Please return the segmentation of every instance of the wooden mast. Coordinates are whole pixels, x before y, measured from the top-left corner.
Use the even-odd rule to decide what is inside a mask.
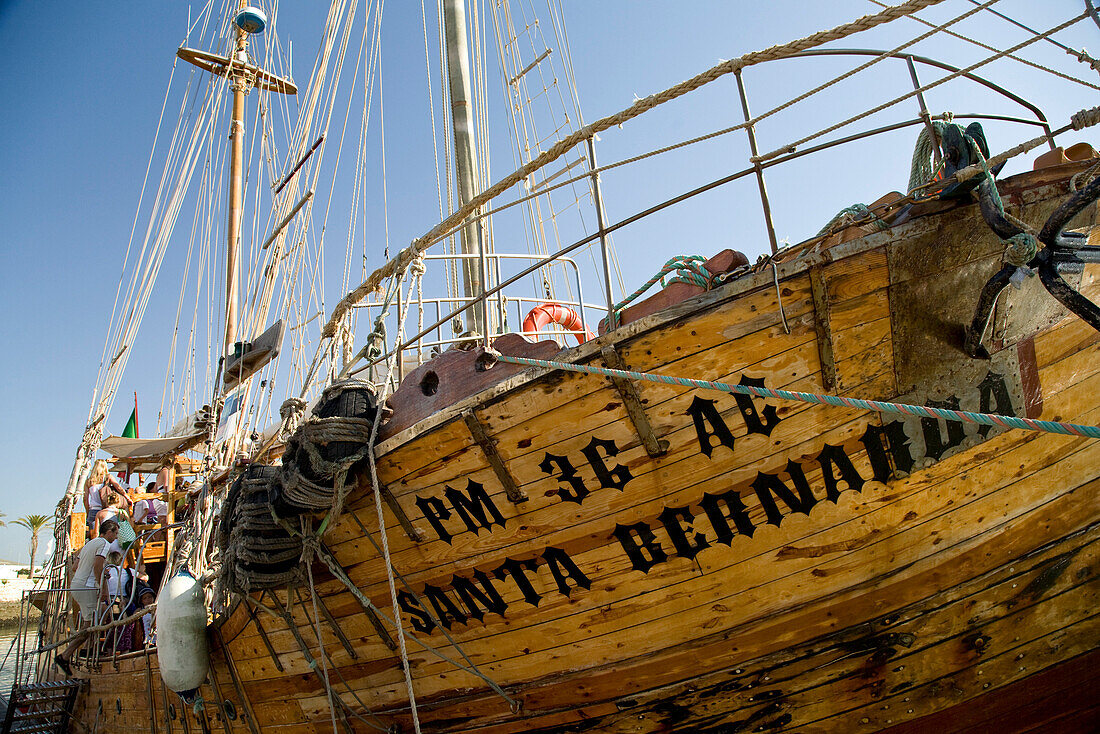
[[[253,82],[244,70],[247,60],[247,32],[235,23],[235,49],[229,77],[233,95],[233,102],[230,129],[231,147],[226,262],[226,325],[223,355],[232,354],[236,340],[237,324],[237,304],[240,230],[243,188],[244,122],[244,102]],[[238,0],[238,12],[246,7],[247,0]]]
[[[226,322],[224,342],[224,355],[231,355],[237,340],[240,226],[242,217],[245,116],[244,110],[245,98],[251,89],[255,87],[287,94],[296,94],[297,89],[292,81],[271,74],[250,63],[247,52],[249,32],[239,23],[234,23],[235,40],[233,53],[228,57],[185,47],[178,48],[177,55],[182,59],[212,73],[227,77],[230,81],[233,97],[230,127],[231,141],[226,263]],[[238,0],[238,14],[247,9],[247,0]]]
[[[458,204],[460,208],[477,194],[475,180],[475,155],[472,136],[473,116],[470,90],[471,86],[467,50],[465,11],[463,0],[444,0],[444,20],[446,49],[455,151],[456,180],[458,193]],[[484,291],[485,274],[485,246],[481,221],[470,217],[461,230],[461,245],[464,256],[476,255],[478,258],[466,257],[461,260],[464,296],[468,299],[480,297]],[[468,330],[484,335],[488,334],[487,304],[483,303],[468,309]]]

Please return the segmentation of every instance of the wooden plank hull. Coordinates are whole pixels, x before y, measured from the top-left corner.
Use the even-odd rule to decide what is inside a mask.
[[[409,634],[409,662],[421,726],[427,731],[904,731],[1096,729],[1099,711],[1088,693],[1100,634],[1096,572],[1100,541],[1100,442],[745,397],[645,382],[634,384],[651,429],[667,449],[652,457],[614,384],[605,378],[531,370],[512,375],[384,440],[378,450],[378,476],[423,538],[410,538],[389,506],[378,516],[369,482],[356,491],[324,543],[361,593]],[[1001,246],[971,205],[915,217],[905,225],[784,262],[776,288],[770,269],[690,299],[560,355],[559,360],[602,364],[601,347],[614,346],[627,369],[881,400],[942,405],[1090,424],[1100,423],[1100,335],[1026,288],[997,307],[992,360],[973,360],[962,353],[956,327],[968,320],[986,277],[999,267]],[[259,599],[267,606],[288,605],[295,624],[241,604],[215,623],[213,669],[204,712],[169,710],[153,656],[125,657],[92,675],[76,717],[91,728],[179,730],[305,732],[412,726],[401,662],[364,613],[362,603],[324,565],[313,564],[312,584]],[[1041,221],[1064,197],[1065,186],[1040,171],[1004,183],[1005,203],[1026,221]],[[399,600],[395,611],[378,539],[387,533]],[[1091,265],[1079,275],[1081,291],[1096,299],[1100,270]],[[502,472],[521,490],[527,501],[509,500]],[[492,447],[480,446],[470,420],[480,424]],[[1096,224],[1092,207],[1071,226]],[[486,678],[500,686],[518,707],[492,691]]]

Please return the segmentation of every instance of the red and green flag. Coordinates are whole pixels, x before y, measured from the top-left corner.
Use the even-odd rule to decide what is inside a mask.
[[[125,427],[122,432],[121,437],[126,438],[139,438],[138,425],[138,421],[136,401],[136,395],[135,397],[135,406]]]
[[[139,431],[137,409],[137,396],[135,391],[134,396],[134,407],[127,423],[121,434],[123,438],[139,438]],[[129,482],[129,471],[119,473],[119,477]]]

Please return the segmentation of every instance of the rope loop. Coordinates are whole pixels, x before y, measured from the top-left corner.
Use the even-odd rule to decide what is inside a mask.
[[[1004,261],[1008,264],[1018,267],[1026,266],[1039,252],[1040,246],[1038,239],[1031,232],[1022,232],[1002,241],[1005,245]]]
[[[616,328],[619,324],[619,314],[625,307],[643,294],[659,281],[663,288],[672,283],[681,282],[699,286],[707,290],[713,288],[714,276],[705,266],[706,258],[701,255],[681,255],[668,260],[658,273],[651,278],[634,292],[618,303],[614,304],[607,320],[609,329]],[[666,283],[665,276],[673,272],[677,273]]]

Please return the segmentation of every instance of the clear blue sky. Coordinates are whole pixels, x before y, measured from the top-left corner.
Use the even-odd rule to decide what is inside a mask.
[[[0,141],[0,223],[0,322],[2,406],[0,511],[10,520],[29,513],[51,514],[64,489],[88,411],[120,269],[174,51],[186,35],[187,3],[0,0]],[[728,58],[800,37],[877,10],[868,0],[837,1],[587,2],[564,0],[581,103],[587,122],[613,112]],[[397,60],[384,62],[390,168],[390,236],[395,249],[432,227],[434,175],[423,112],[415,125],[399,120],[401,111],[423,105],[426,94],[419,3],[389,3],[383,26],[384,49]],[[811,235],[840,208],[905,186],[915,131],[909,131],[768,174],[779,236],[793,243]],[[672,254],[735,247],[755,256],[768,248],[752,180],[686,211],[689,220],[661,220],[639,241],[625,231],[618,239],[628,287],[641,282]],[[697,104],[675,107],[600,136],[601,163],[737,122],[740,112],[731,78],[703,94]],[[667,178],[648,179],[611,174],[605,177],[605,205],[613,222],[642,205],[745,166],[746,145],[739,134],[678,166]],[[858,103],[902,92],[909,83],[902,65],[795,109],[759,131],[765,149],[844,117]],[[130,394],[136,389],[149,410],[140,417],[151,428],[165,370],[155,331],[172,321],[155,319],[174,309],[178,288],[167,271],[162,276],[163,305],[149,312],[107,430],[118,434],[130,413]],[[1072,112],[1098,104],[1096,93],[1005,61],[981,72],[1040,104],[1057,128]],[[803,90],[813,82],[854,65],[852,61],[784,62],[745,72],[755,113]],[[303,86],[309,75],[320,19],[297,16],[323,3],[284,3],[278,34],[294,43],[295,78]],[[1004,0],[995,7],[1041,29],[1084,9],[1081,0]],[[1021,113],[1000,101],[953,87],[928,94],[932,111]],[[1001,47],[1024,37],[1002,21],[987,16],[961,26],[962,31]],[[904,18],[872,36],[850,39],[841,45],[886,48],[923,29]],[[1097,83],[1100,76],[1044,42],[1027,55]],[[977,59],[982,52],[950,40],[921,45],[917,50],[961,65]],[[26,558],[28,533],[11,525],[0,530],[0,558]],[[1100,29],[1086,21],[1056,37],[1072,46],[1100,50]],[[934,21],[960,13],[970,5],[962,0],[950,0],[922,14]],[[414,205],[402,185],[430,182],[429,206]],[[1023,133],[1000,134],[990,126],[994,151],[1018,142]],[[493,180],[511,171],[511,155],[494,155]],[[913,102],[875,119],[894,120],[913,115]],[[1065,137],[1064,144],[1100,136],[1088,132]],[[503,116],[491,128],[507,134]],[[1030,164],[1014,163],[1006,174]]]

